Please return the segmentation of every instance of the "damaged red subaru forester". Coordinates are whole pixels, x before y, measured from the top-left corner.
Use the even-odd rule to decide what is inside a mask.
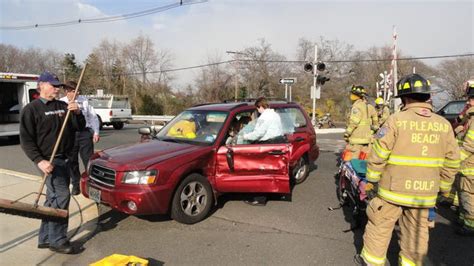
[[[270,105],[280,116],[285,134],[281,141],[270,144],[262,143],[251,143],[240,138],[243,133],[252,131],[256,118],[256,109],[253,102],[241,102],[206,104],[195,106],[184,111],[157,132],[149,127],[138,129],[141,135],[148,137],[139,143],[124,145],[97,152],[93,157],[81,179],[81,190],[84,196],[121,212],[134,215],[157,214],[168,214],[176,221],[188,224],[196,223],[207,217],[220,194],[233,192],[246,193],[290,193],[290,182],[297,184],[302,183],[309,174],[310,167],[319,155],[315,131],[308,116],[298,104],[284,101],[271,101]]]

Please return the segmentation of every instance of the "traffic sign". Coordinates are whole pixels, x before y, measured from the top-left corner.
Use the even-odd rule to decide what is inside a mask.
[[[283,78],[278,81],[282,84],[295,84],[297,80],[296,78]]]
[[[322,87],[318,86],[317,87],[311,86],[311,91],[310,95],[311,99],[320,99],[321,97],[321,88]]]

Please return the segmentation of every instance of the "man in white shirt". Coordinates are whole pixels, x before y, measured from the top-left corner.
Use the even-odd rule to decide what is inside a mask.
[[[70,160],[72,190],[70,194],[76,195],[80,194],[80,186],[79,184],[80,180],[79,157],[79,152],[85,168],[86,167],[94,151],[94,143],[96,143],[100,140],[99,133],[99,121],[97,115],[92,106],[90,106],[86,97],[78,95],[75,100],[73,98],[77,84],[73,81],[68,81],[64,86],[66,96],[59,99],[67,103],[71,101],[76,101],[79,105],[80,109],[86,120],[86,126],[85,130],[76,132],[75,143]]]
[[[269,105],[267,101],[264,97],[261,97],[256,100],[255,105],[260,115],[257,120],[254,130],[252,132],[244,134],[243,137],[244,140],[263,143],[273,143],[273,141],[280,142],[278,137],[283,137],[283,128],[280,116],[274,109],[269,108]]]

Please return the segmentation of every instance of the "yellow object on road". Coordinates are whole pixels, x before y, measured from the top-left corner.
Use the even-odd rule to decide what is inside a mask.
[[[147,266],[149,261],[135,256],[130,256],[118,254],[113,254],[98,261],[91,264],[89,265],[92,266],[117,266],[121,265],[126,266]]]

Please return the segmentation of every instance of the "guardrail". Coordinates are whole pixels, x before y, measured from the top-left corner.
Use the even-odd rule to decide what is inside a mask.
[[[156,123],[160,124],[161,123],[166,123],[173,119],[176,116],[166,115],[132,115],[132,119],[135,121],[143,121],[148,124],[149,123],[153,124],[154,125]]]

